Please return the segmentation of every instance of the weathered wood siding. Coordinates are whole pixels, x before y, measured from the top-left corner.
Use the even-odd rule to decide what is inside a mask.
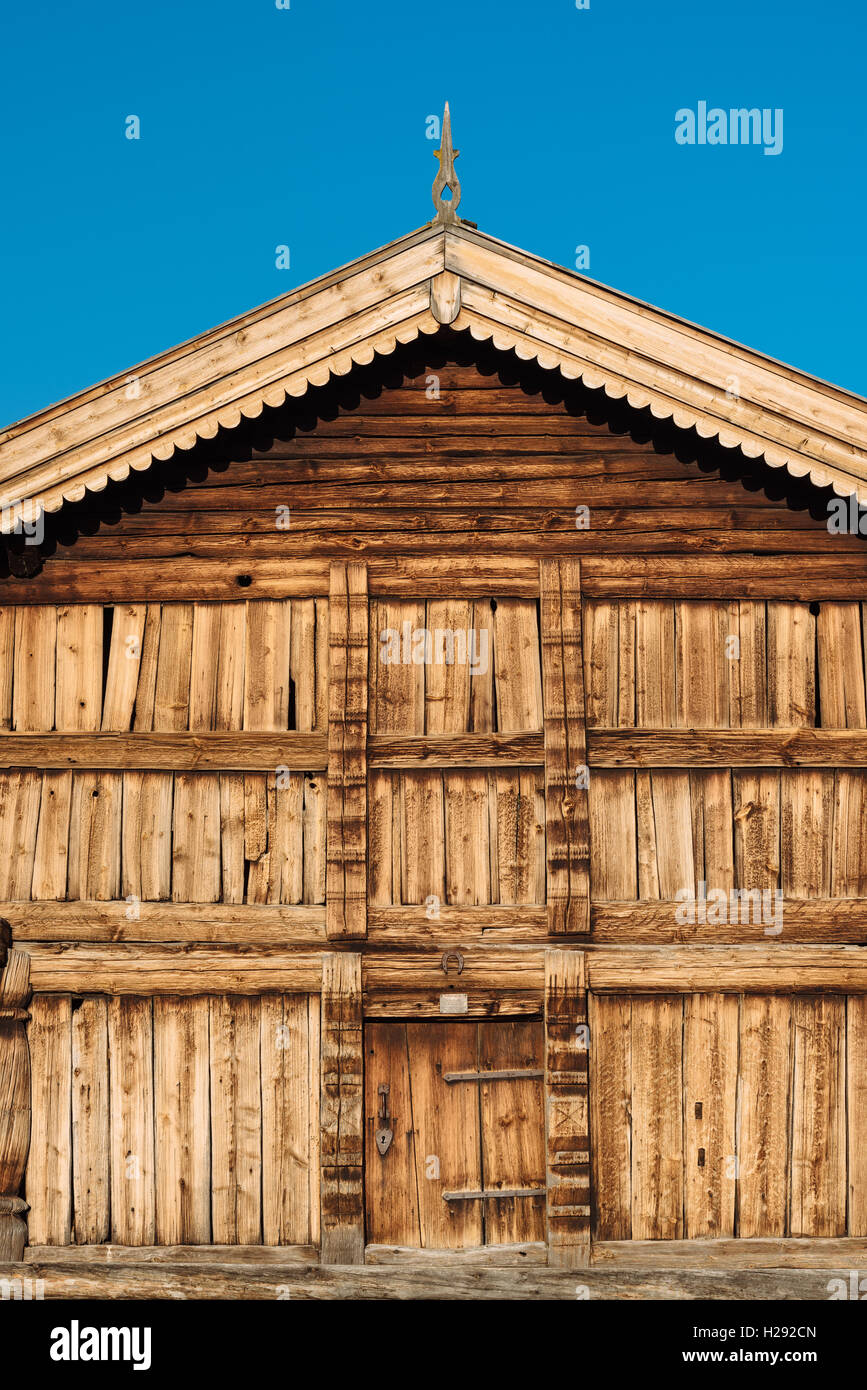
[[[306,1245],[319,1241],[319,997],[303,995],[113,998],[34,995],[30,1028],[34,1131],[26,1187],[30,1244],[208,1245]]]
[[[863,1079],[864,1000],[862,996],[684,994],[647,997],[614,994],[590,998],[594,1236],[598,1239],[685,1239],[719,1237],[831,1237],[864,1236],[867,1186],[862,1137],[867,1120]]]

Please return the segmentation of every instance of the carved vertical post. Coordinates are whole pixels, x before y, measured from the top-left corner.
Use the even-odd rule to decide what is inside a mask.
[[[354,953],[332,954],[323,956],[321,1043],[320,1159],[321,1163],[321,1259],[323,1264],[360,1264],[364,1262],[363,1132],[363,1067],[361,955]]]
[[[25,1025],[29,1017],[26,1006],[30,996],[29,973],[29,955],[10,949],[11,931],[6,921],[0,921],[0,1264],[22,1261],[27,1238],[26,1214],[27,1206],[21,1195],[30,1141],[31,1099],[30,1057]]]
[[[367,857],[367,770],[366,759],[368,696],[368,605],[366,565],[337,563],[331,566],[329,605],[330,636],[327,831],[326,931],[329,939],[355,939],[366,937]]]
[[[588,1080],[589,1074],[589,1042],[584,951],[548,949],[546,955],[545,1018],[545,1083],[547,1151],[547,1219],[549,1264],[570,1267],[588,1265],[590,1256],[590,1174]]]
[[[589,852],[589,806],[586,770],[586,744],[581,613],[580,566],[576,558],[540,560],[540,617],[542,658],[545,759],[548,927],[551,934],[590,932]]]

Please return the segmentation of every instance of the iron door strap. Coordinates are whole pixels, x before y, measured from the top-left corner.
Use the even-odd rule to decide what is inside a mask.
[[[388,1083],[381,1083],[378,1088],[379,1101],[378,1126],[374,1135],[376,1147],[381,1157],[384,1158],[390,1148],[393,1138],[393,1129],[390,1123],[388,1100],[390,1089]]]
[[[447,1202],[481,1200],[504,1198],[535,1198],[546,1195],[546,1186],[528,1188],[494,1189],[473,1190],[441,1193],[443,1200]]]
[[[509,1069],[504,1070],[453,1072],[444,1073],[443,1079],[447,1084],[464,1083],[479,1083],[491,1081],[503,1081],[527,1079],[541,1079],[545,1076],[543,1069]]]

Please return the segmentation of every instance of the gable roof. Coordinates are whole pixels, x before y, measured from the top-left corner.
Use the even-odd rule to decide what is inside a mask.
[[[53,512],[151,465],[260,413],[396,348],[447,324],[608,394],[757,459],[867,504],[867,401],[480,232],[467,223],[435,221],[384,248],[0,432],[0,504],[5,532],[42,509]]]

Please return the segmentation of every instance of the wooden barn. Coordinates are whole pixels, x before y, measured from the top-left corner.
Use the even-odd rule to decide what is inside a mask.
[[[867,1266],[867,558],[857,502],[867,502],[867,401],[501,242],[463,220],[446,119],[431,223],[360,260],[2,432],[3,561],[0,612],[0,1295],[44,1297],[828,1297],[829,1279]]]

